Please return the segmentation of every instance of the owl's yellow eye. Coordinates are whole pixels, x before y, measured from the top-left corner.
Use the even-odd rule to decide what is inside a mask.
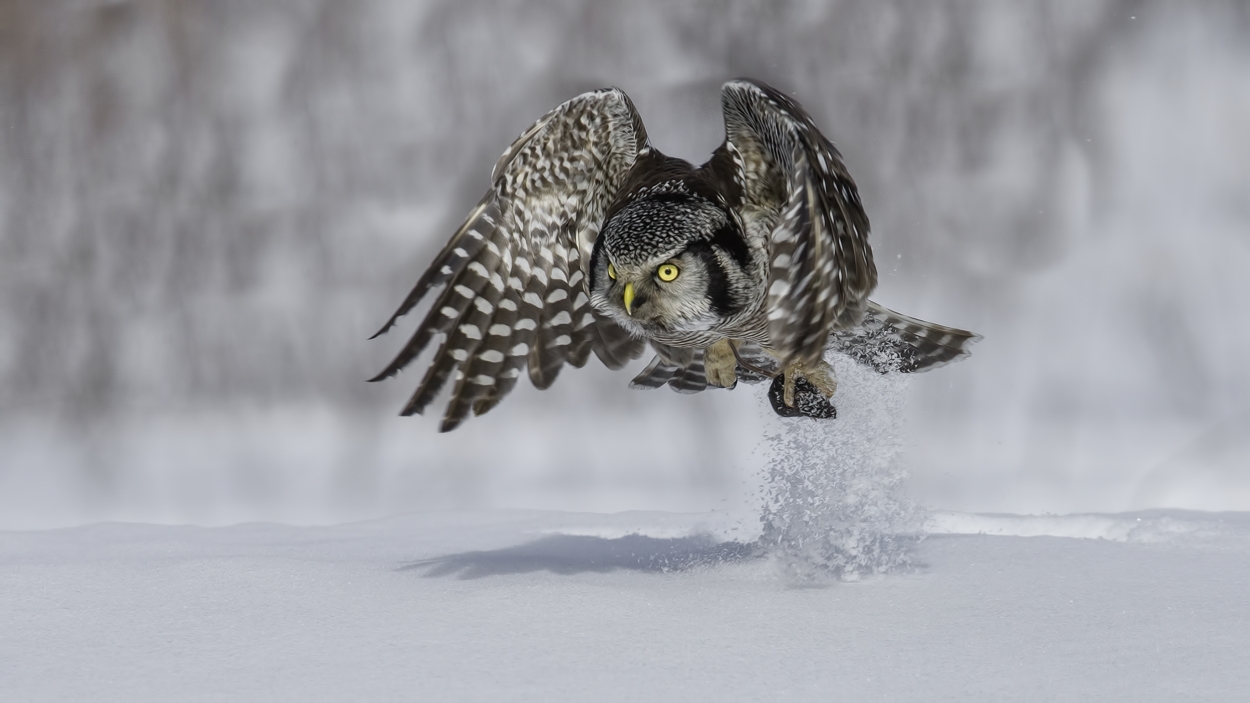
[[[673,264],[662,264],[657,270],[657,275],[661,281],[670,282],[676,279],[680,272],[678,267]]]
[[[615,268],[613,264],[609,262],[607,269],[607,274],[611,280],[615,280],[617,277]]]

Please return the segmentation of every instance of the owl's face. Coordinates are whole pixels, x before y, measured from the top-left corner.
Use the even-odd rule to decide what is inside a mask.
[[[588,282],[592,307],[638,338],[648,338],[655,335],[706,330],[726,316],[741,309],[746,285],[744,268],[733,252],[746,250],[740,231],[723,211],[707,201],[682,194],[669,194],[637,200],[619,211],[605,225],[592,253]]]

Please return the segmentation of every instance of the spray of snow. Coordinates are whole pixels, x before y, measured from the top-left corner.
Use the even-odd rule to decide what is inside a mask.
[[[840,380],[835,399],[839,416],[833,420],[785,419],[782,430],[769,436],[766,442],[769,459],[764,470],[764,503],[761,516],[763,531],[758,543],[761,551],[773,560],[787,577],[801,581],[829,579],[855,580],[866,575],[881,574],[911,564],[912,547],[922,538],[924,515],[920,507],[907,498],[904,489],[903,441],[901,436],[907,376],[895,373],[881,375],[842,356],[831,359]]]

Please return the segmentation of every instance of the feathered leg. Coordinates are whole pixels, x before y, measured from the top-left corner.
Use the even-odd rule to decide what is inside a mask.
[[[737,375],[736,371],[738,362],[732,340],[723,339],[706,348],[704,354],[704,363],[706,379],[709,384],[729,389],[735,388],[737,382]]]

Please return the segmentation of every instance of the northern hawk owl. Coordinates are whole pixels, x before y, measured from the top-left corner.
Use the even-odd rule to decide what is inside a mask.
[[[778,414],[830,417],[836,381],[823,355],[831,347],[880,370],[920,371],[962,358],[976,335],[906,317],[867,300],[878,279],[868,238],[869,222],[841,155],[794,100],[759,81],[740,79],[722,86],[725,140],[702,167],[662,154],[652,146],[632,101],[619,88],[583,93],[552,110],[519,136],[496,163],[490,188],[378,335],[429,295],[434,298],[427,316],[395,359],[373,381],[393,376],[441,336],[427,372],[401,414],[422,413],[450,378],[455,382],[440,430],[453,430],[471,413],[483,415],[508,394],[524,371],[540,390],[550,386],[565,363],[581,368],[592,352],[609,368],[618,369],[652,345],[657,356],[630,385],[647,388],[668,385],[684,393],[774,377],[770,398]]]

